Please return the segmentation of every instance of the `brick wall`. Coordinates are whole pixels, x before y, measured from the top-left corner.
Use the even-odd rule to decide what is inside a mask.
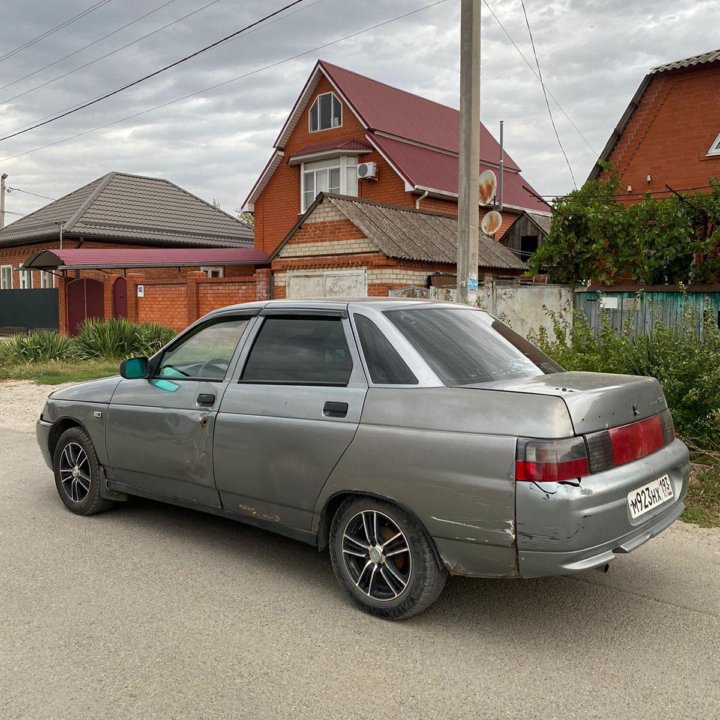
[[[104,287],[104,318],[113,317],[113,286],[117,278],[124,275],[127,279],[128,320],[158,322],[179,331],[210,310],[227,305],[269,298],[270,291],[270,268],[256,271],[253,266],[226,266],[223,279],[210,279],[197,268],[173,267],[161,268],[67,271],[55,275],[55,284],[59,297],[59,326],[61,332],[67,332],[67,312],[65,288],[67,283],[77,278],[86,278],[100,281]],[[58,249],[58,241],[41,243],[0,249],[0,265],[13,265],[13,287],[17,289],[20,285],[17,267],[31,255],[42,250]],[[125,248],[142,249],[141,245],[85,241],[82,248]],[[79,241],[65,238],[63,245],[67,249],[80,247]],[[33,271],[33,288],[40,288],[40,271]],[[137,298],[137,284],[145,287],[144,298]]]
[[[629,184],[634,192],[661,191],[666,190],[665,185],[680,189],[707,185],[710,177],[720,177],[720,156],[707,157],[707,152],[720,131],[720,65],[716,64],[668,72],[664,72],[654,76],[609,158],[616,167],[621,179],[620,193],[624,193]],[[652,178],[650,183],[646,182],[648,174]]]

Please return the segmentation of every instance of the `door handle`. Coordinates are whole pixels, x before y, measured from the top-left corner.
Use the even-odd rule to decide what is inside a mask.
[[[197,397],[196,401],[197,405],[202,406],[208,406],[208,407],[213,405],[215,401],[215,395],[210,393],[200,393]]]
[[[329,401],[324,404],[323,411],[323,415],[327,417],[346,417],[348,410],[348,403],[342,402],[333,402]]]

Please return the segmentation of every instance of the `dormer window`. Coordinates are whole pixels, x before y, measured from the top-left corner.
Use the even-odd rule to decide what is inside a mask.
[[[707,153],[707,156],[720,156],[720,133],[715,139]]]
[[[311,132],[315,132],[340,127],[342,124],[342,116],[341,103],[331,91],[318,96],[311,107],[309,115],[309,127]]]

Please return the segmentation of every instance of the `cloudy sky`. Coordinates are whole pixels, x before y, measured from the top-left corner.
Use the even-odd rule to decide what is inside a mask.
[[[459,0],[306,0],[276,19],[151,80],[61,120],[0,143],[0,172],[8,173],[8,186],[56,198],[112,170],[164,177],[231,212],[239,207],[268,157],[278,131],[318,57],[451,106],[458,107]],[[128,83],[284,6],[289,0],[25,0],[3,3],[0,12],[0,136],[4,136]],[[578,183],[582,183],[646,71],[654,65],[717,49],[720,3],[713,0],[525,0],[546,86],[562,108],[550,100],[559,133]],[[539,82],[491,13],[490,7],[527,60],[534,62],[520,0],[491,0],[483,7],[482,48],[482,121],[494,132],[504,119],[506,147],[528,179],[542,195],[560,194],[572,188],[572,179],[553,132]],[[15,190],[7,197],[6,210],[25,215],[48,201]],[[94,6],[92,11],[35,43],[37,37]],[[368,28],[416,10],[413,14],[364,32]],[[221,83],[222,87],[171,102]],[[20,216],[8,213],[7,222]]]

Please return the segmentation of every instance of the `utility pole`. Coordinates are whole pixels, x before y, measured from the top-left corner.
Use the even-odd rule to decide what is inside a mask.
[[[4,228],[5,222],[5,207],[6,185],[6,180],[8,176],[5,172],[0,177],[0,229]]]
[[[480,127],[480,44],[481,0],[461,0],[460,85],[460,119],[458,209],[457,278],[457,302],[465,304],[475,305],[477,300],[478,278],[479,200],[479,173],[480,151],[479,145]]]

